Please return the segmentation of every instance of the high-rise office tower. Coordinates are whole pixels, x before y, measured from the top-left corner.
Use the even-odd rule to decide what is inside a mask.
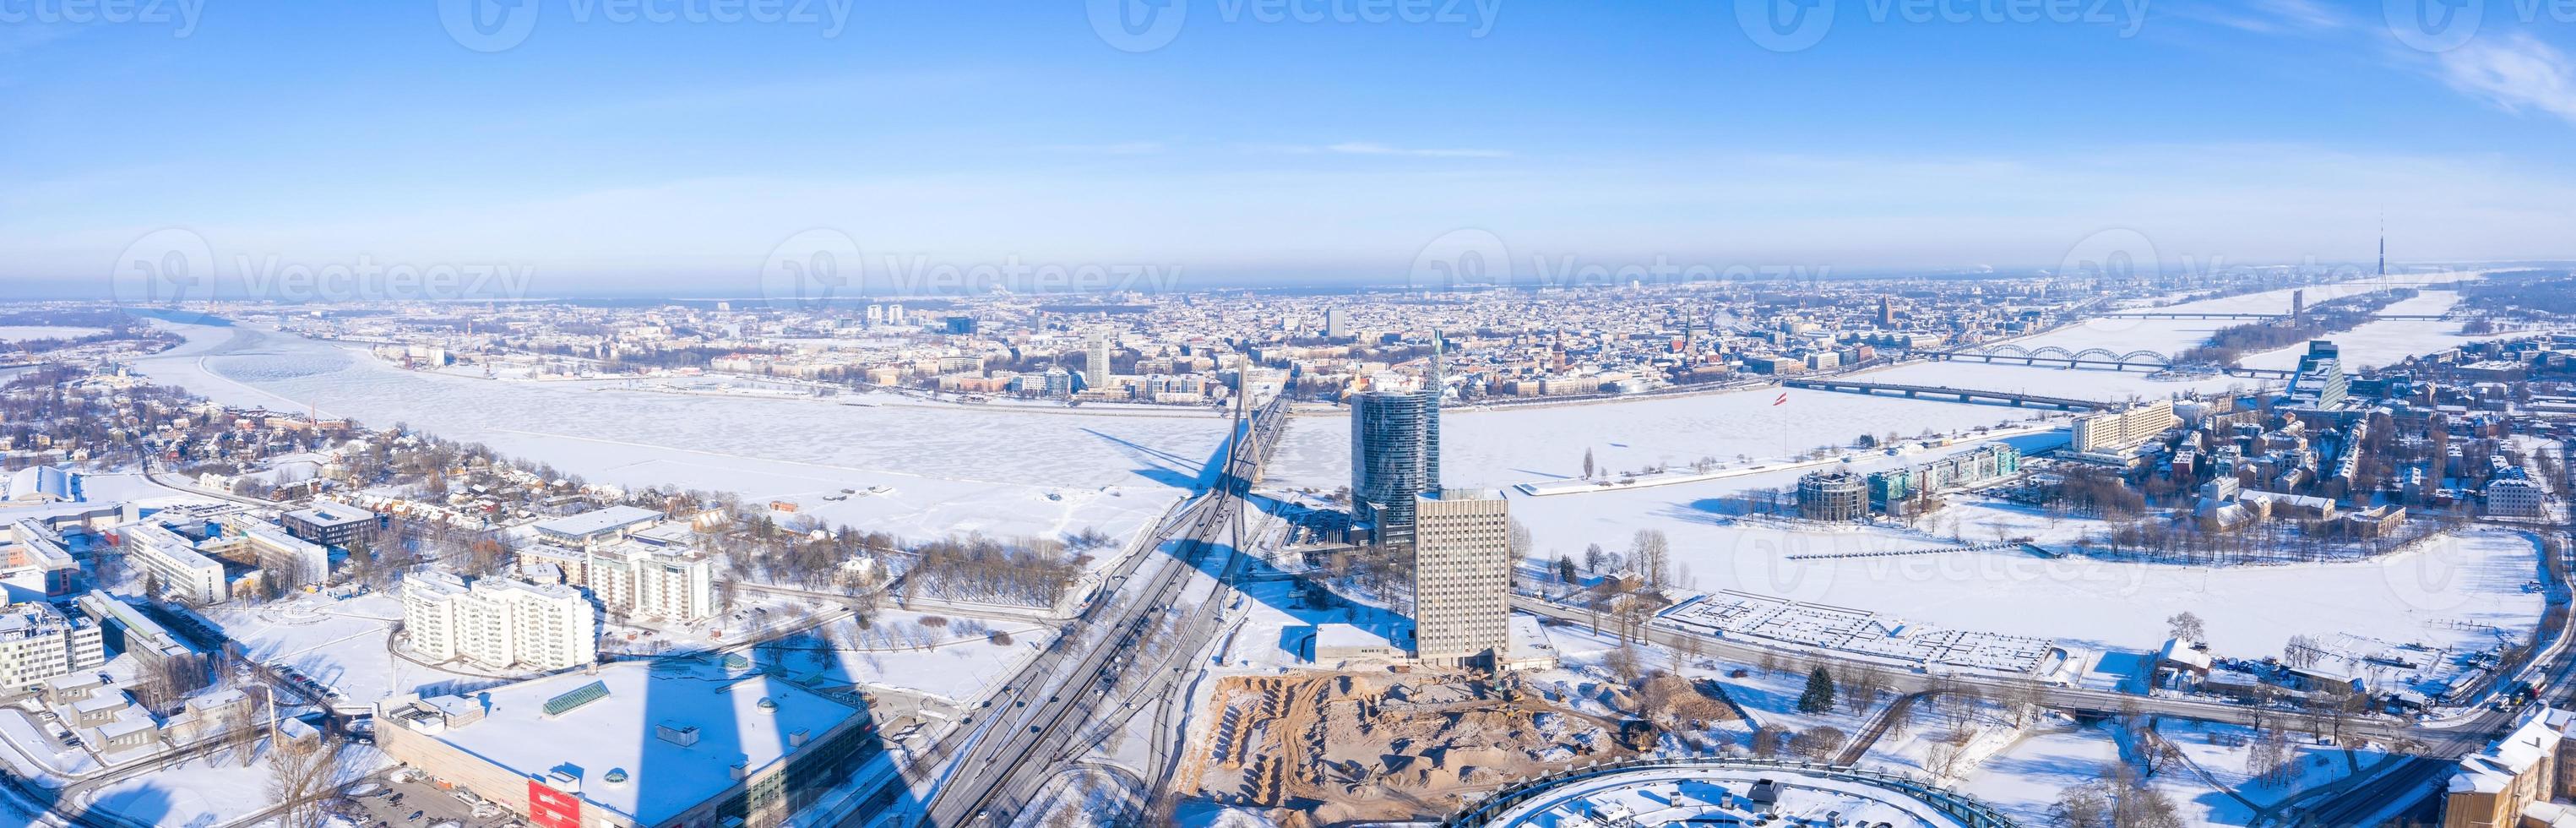
[[[1413,578],[1416,660],[1436,666],[1465,666],[1485,664],[1508,649],[1509,585],[1512,564],[1507,500],[1463,489],[1416,494],[1413,507],[1416,519]]]
[[[1086,353],[1085,380],[1095,387],[1105,387],[1111,374],[1111,352],[1110,331],[1105,328],[1094,328],[1086,338]]]
[[[1430,424],[1436,415],[1424,393],[1403,391],[1371,391],[1352,398],[1352,497],[1354,518],[1370,524],[1379,543],[1408,544],[1413,538],[1415,496],[1433,489],[1437,474],[1437,435]]]
[[[1415,496],[1440,489],[1439,426],[1442,349],[1435,334],[1434,353],[1422,391],[1371,391],[1352,398],[1353,516],[1372,525],[1378,543],[1400,545],[1413,542]]]

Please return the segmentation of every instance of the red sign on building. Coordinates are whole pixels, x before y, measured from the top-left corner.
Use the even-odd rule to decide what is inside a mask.
[[[536,779],[529,779],[529,822],[538,828],[579,828],[581,814],[580,799],[577,795],[557,790]]]

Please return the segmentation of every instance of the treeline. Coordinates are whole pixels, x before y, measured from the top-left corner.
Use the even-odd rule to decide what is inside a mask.
[[[730,572],[738,579],[799,587],[804,589],[856,591],[875,585],[875,576],[865,577],[842,568],[844,562],[864,559],[887,565],[889,553],[899,549],[897,537],[881,532],[865,532],[846,526],[824,531],[811,520],[782,524],[762,511],[743,518],[733,542],[728,544]]]
[[[2124,523],[2077,546],[2090,557],[2190,565],[2230,565],[2338,560],[2377,556],[2438,532],[2457,528],[2466,520],[2454,514],[2436,514],[2432,520],[2409,520],[2398,534],[2378,537],[2354,537],[2340,521],[2271,521],[2230,532],[2208,532],[2181,521],[2150,519]]]
[[[2085,517],[2124,518],[2144,513],[2147,507],[2145,495],[2130,485],[2124,477],[2107,469],[2088,467],[2073,467],[2066,470],[2060,481],[2043,499],[2042,506]]]
[[[2518,271],[2491,275],[2488,279],[2461,288],[2462,307],[2478,313],[2519,320],[2557,321],[2576,316],[2576,278],[2563,271]]]
[[[2329,301],[2306,308],[2304,319],[2294,323],[2262,322],[2226,327],[2214,333],[2205,344],[2185,351],[2177,358],[2181,363],[2230,365],[2245,354],[2274,350],[2354,328],[2369,321],[2372,314],[2394,303],[2416,297],[2417,291],[2411,288],[2393,288]]]
[[[1032,606],[1049,606],[1062,598],[1081,572],[1086,556],[1068,556],[1061,542],[1041,539],[998,540],[978,533],[946,538],[919,545],[913,551],[915,558],[903,572],[905,596],[1010,603]]]

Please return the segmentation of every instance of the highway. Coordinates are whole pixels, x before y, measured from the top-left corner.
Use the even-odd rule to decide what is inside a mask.
[[[944,739],[913,763],[916,773],[935,768],[928,801],[912,826],[1007,825],[1064,763],[1093,747],[1102,734],[1094,721],[1107,714],[1121,724],[1144,706],[1145,688],[1178,686],[1187,675],[1181,662],[1204,647],[1231,595],[1221,583],[1191,604],[1182,601],[1197,572],[1230,572],[1241,540],[1235,536],[1248,501],[1243,498],[1286,419],[1284,404],[1276,399],[1251,417],[1239,440],[1229,441],[1217,474],[1203,492],[1154,529],[1151,538],[1102,583],[1101,598],[1085,609],[1053,646],[1027,664]],[[1164,614],[1186,610],[1189,617],[1173,623]]]

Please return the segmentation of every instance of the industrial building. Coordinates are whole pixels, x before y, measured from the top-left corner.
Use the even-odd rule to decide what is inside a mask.
[[[724,665],[667,659],[618,663],[450,696],[397,695],[376,703],[377,745],[388,757],[512,810],[540,828],[660,828],[668,826],[775,825],[814,802],[881,750],[871,721],[859,699],[813,690],[768,674],[731,672]]]

